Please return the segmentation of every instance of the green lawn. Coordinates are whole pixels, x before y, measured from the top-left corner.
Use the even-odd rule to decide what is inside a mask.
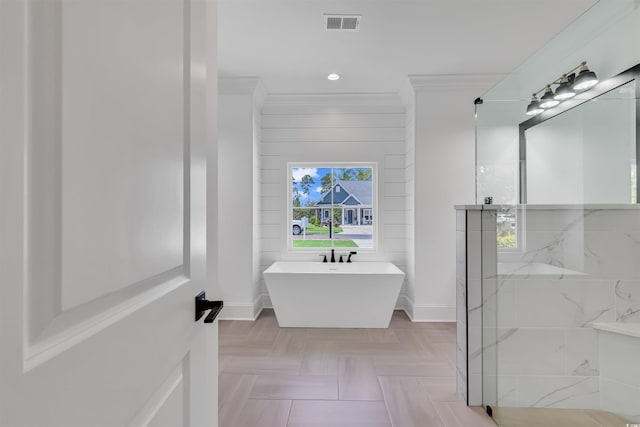
[[[313,225],[314,224],[309,224],[306,231],[307,234],[329,234],[329,227],[325,227]],[[333,228],[333,232],[335,233],[339,233],[343,231],[343,229],[339,227],[335,226]]]
[[[293,247],[300,248],[330,248],[332,247],[331,243],[332,241],[327,239],[312,239],[308,240],[295,239],[293,242]],[[333,247],[337,248],[350,247],[358,247],[356,243],[351,240],[333,240],[333,245]]]

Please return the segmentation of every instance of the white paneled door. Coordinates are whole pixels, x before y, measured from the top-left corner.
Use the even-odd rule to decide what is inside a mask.
[[[212,295],[206,269],[206,167],[207,115],[211,81],[207,81],[207,58],[216,57],[207,34],[215,24],[215,0],[0,0],[0,426],[217,426],[217,323],[194,322],[194,297],[203,289]]]

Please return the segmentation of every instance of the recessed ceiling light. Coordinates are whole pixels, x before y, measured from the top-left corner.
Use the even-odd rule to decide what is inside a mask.
[[[332,73],[327,76],[328,80],[334,81],[339,79],[340,77],[339,75],[335,73]]]

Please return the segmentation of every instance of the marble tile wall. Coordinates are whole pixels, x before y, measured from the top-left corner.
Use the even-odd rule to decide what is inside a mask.
[[[600,409],[600,363],[598,334],[592,327],[593,322],[640,321],[640,262],[640,210],[561,209],[563,210],[518,210],[518,218],[521,222],[519,248],[511,253],[499,253],[497,262],[523,262],[525,267],[513,274],[498,275],[496,307],[487,307],[496,312],[498,331],[497,350],[498,405],[511,406]],[[561,268],[564,273],[559,275],[530,274],[527,267],[535,264],[547,264]]]
[[[481,231],[472,230],[467,221],[467,268],[466,293],[468,308],[468,362],[469,391],[473,387],[475,377],[482,381],[484,405],[600,409],[602,388],[612,389],[611,379],[601,380],[599,335],[592,327],[593,322],[640,322],[640,210],[632,209],[529,209],[516,211],[519,224],[518,249],[495,252],[495,228],[496,210],[481,210]],[[474,256],[470,242],[481,239],[482,255]],[[542,267],[554,266],[554,273],[540,274]],[[480,262],[480,280],[469,271],[478,273],[474,264]],[[495,265],[506,267],[499,272]]]
[[[500,343],[499,330],[496,326],[497,322],[496,297],[499,293],[500,282],[497,273],[497,247],[496,214],[495,210],[482,211],[481,223],[482,227],[481,235],[482,239],[481,246],[481,278],[481,320],[482,324],[481,335],[481,344],[476,352],[481,352],[482,377],[482,395],[483,405],[496,406],[499,391],[497,381],[493,381],[493,375],[496,371],[499,347],[495,343]],[[487,310],[483,307],[493,307],[493,310]]]

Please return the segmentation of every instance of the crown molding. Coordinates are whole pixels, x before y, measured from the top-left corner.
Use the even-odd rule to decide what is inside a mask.
[[[218,77],[218,91],[220,95],[245,94],[253,94],[260,85],[261,87],[260,77],[248,76],[250,77]]]
[[[265,99],[267,95],[267,91],[265,86],[264,85],[261,80],[260,80],[256,86],[255,91],[254,89],[253,96],[254,104],[256,108],[261,109],[264,104]]]
[[[333,94],[319,93],[297,94],[281,94],[276,93],[272,94],[268,94],[265,99],[265,106],[280,105],[367,105],[402,106],[402,99],[398,93],[337,93]]]
[[[415,91],[428,91],[433,92],[459,90],[472,90],[486,92],[504,78],[507,74],[430,74],[426,75],[409,75],[408,78],[410,84]]]

